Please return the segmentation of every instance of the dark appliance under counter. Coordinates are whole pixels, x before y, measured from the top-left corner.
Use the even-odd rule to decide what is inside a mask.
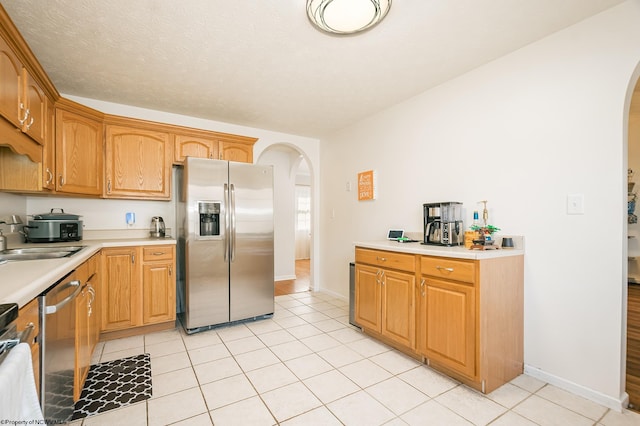
[[[53,423],[63,423],[71,420],[74,410],[75,333],[75,325],[76,317],[75,300],[81,291],[82,283],[76,278],[73,271],[53,285],[39,297],[40,323],[41,336],[40,351],[42,366],[40,389],[40,400],[45,421]]]

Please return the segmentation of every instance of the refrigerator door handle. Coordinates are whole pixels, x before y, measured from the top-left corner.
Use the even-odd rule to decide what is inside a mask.
[[[229,261],[229,237],[230,239],[229,226],[230,213],[229,204],[229,188],[227,182],[224,185],[224,202],[227,207],[225,209],[225,226],[224,249],[224,261],[227,262]]]
[[[236,245],[236,220],[235,197],[235,189],[234,184],[230,184],[230,193],[231,215],[231,219],[230,223],[231,227],[231,253],[230,260],[232,263],[235,259]]]

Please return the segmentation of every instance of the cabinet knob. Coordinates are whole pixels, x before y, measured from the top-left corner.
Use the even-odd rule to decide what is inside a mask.
[[[50,169],[48,168],[46,168],[46,172],[48,176],[47,180],[46,181],[46,185],[47,185],[51,184],[54,178],[52,173]]]
[[[65,182],[65,180],[63,176],[61,174],[59,177],[60,186],[62,186],[60,187],[64,186]]]
[[[449,268],[438,266],[436,266],[437,271],[438,270],[442,270],[450,272],[453,272],[454,270],[454,268]]]
[[[426,295],[424,287],[425,283],[425,279],[422,279],[420,285],[420,289],[422,297],[425,297]]]
[[[382,257],[376,256],[376,260],[382,261],[386,261],[387,259],[384,257]]]
[[[27,123],[26,130],[29,131],[31,126],[32,126],[34,122],[34,118],[32,116],[28,125]]]
[[[107,182],[107,193],[111,193],[111,181],[110,178]]]

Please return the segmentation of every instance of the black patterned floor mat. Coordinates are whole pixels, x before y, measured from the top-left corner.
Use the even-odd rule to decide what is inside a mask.
[[[91,366],[80,398],[76,403],[72,419],[75,420],[132,404],[150,398],[152,394],[152,384],[150,358],[149,353],[98,364]]]

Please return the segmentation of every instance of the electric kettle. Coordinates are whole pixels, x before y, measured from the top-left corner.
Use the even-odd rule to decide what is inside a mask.
[[[162,217],[158,216],[154,216],[151,220],[150,233],[150,238],[165,238],[165,225]]]

